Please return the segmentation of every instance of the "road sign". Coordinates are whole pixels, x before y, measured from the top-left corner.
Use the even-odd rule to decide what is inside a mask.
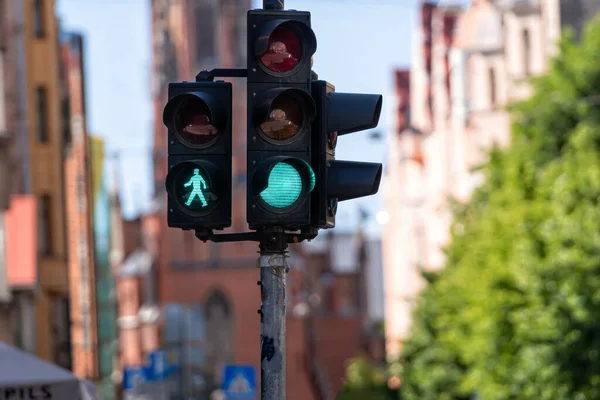
[[[123,390],[130,390],[134,389],[143,383],[147,381],[147,374],[146,370],[142,367],[125,367],[123,371]]]
[[[256,377],[255,369],[253,366],[233,365],[229,365],[225,367],[223,381],[223,390],[227,400],[252,400],[257,396]]]
[[[167,376],[168,369],[166,353],[162,350],[156,350],[151,352],[149,356],[150,362],[150,369],[152,377],[152,381],[160,381],[166,378]]]

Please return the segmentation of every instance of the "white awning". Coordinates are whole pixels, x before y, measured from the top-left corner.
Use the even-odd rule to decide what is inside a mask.
[[[90,382],[82,381],[70,372],[62,368],[37,358],[33,355],[0,342],[0,400],[36,399],[69,400],[100,400],[95,391],[95,387]]]

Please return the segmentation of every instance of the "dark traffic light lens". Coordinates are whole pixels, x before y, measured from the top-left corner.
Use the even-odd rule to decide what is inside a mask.
[[[180,139],[186,142],[193,147],[206,147],[214,142],[218,135],[219,131],[213,124],[213,118],[209,108],[206,103],[199,98],[190,96],[181,102],[175,111],[174,118],[174,122],[176,133]]]
[[[295,204],[305,190],[311,190],[311,182],[304,182],[300,173],[295,167],[285,162],[279,162],[273,166],[269,174],[267,187],[259,194],[262,200],[269,206],[278,209],[285,209]],[[314,174],[311,179],[314,181]]]
[[[177,172],[172,181],[173,186],[172,190],[178,203],[183,208],[188,211],[195,212],[203,212],[211,209],[216,203],[218,198],[213,188],[212,182],[210,177],[206,170],[199,166],[194,164],[187,164]]]
[[[299,63],[302,57],[302,45],[300,37],[291,29],[284,25],[276,28],[272,33],[269,39],[267,51],[260,57],[262,64],[271,71],[282,73],[288,72],[294,69]]]
[[[282,142],[290,140],[298,134],[302,128],[304,120],[303,110],[297,100],[290,94],[285,92],[274,99],[268,112],[267,120],[260,124],[260,130],[266,137],[274,141]]]

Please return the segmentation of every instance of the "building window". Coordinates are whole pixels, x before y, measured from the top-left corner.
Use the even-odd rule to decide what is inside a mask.
[[[85,181],[84,173],[82,170],[77,176],[77,199],[78,209],[79,213],[85,213],[87,209],[86,199],[87,197]]]
[[[490,108],[495,108],[497,104],[496,76],[494,68],[493,67],[489,69],[489,76],[490,104]]]
[[[218,25],[217,22],[217,2],[212,0],[197,3],[195,11],[196,47],[196,60],[200,67],[212,67],[215,63],[217,56],[217,44],[216,46]]]
[[[234,47],[237,49],[235,53],[236,64],[238,68],[243,68],[247,62],[247,43],[246,39],[247,31],[247,20],[246,13],[247,8],[245,0],[238,0],[235,6],[235,24],[233,37],[236,43]]]
[[[70,104],[69,100],[67,96],[64,97],[61,103],[62,130],[65,146],[70,146],[72,139],[70,119]]]
[[[220,376],[225,366],[231,362],[233,358],[233,339],[232,312],[230,303],[226,295],[219,290],[215,290],[208,298],[205,304],[206,326],[206,362],[212,371],[207,371],[207,375],[215,382],[220,382],[222,377]]]
[[[524,29],[522,34],[523,50],[523,55],[524,75],[529,76],[531,72],[531,67],[530,63],[531,57],[531,41],[529,31],[528,29]]]
[[[0,52],[6,51],[7,41],[6,34],[5,36],[6,28],[7,18],[3,17],[7,14],[6,1],[4,0],[0,0]]]
[[[51,305],[52,308],[49,314],[49,323],[52,328],[51,339],[53,354],[53,362],[66,369],[71,369],[70,319],[69,304],[67,299],[59,298],[53,298]]]
[[[52,244],[51,240],[52,230],[52,207],[50,195],[45,194],[40,197],[38,209],[38,240],[40,253],[44,255],[52,255]]]
[[[45,36],[45,24],[44,1],[48,0],[34,0],[33,4],[34,10],[34,17],[33,15],[34,23],[34,32],[36,37],[41,38]]]
[[[47,106],[48,106],[47,99],[47,92],[45,87],[41,86],[36,88],[36,103],[37,123],[37,127],[38,139],[40,143],[47,143],[48,139],[48,131]]]

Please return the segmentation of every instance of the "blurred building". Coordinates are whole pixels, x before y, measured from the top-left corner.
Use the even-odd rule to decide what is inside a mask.
[[[109,193],[105,171],[106,154],[104,141],[100,137],[90,136],[89,142],[91,169],[91,209],[94,244],[94,265],[93,288],[97,325],[96,330],[98,350],[98,373],[97,382],[100,394],[103,399],[112,399],[116,394],[119,373],[118,368],[119,344],[117,334],[117,298],[115,286],[116,262],[119,258],[118,231],[113,224],[115,213],[121,214],[121,206],[115,205],[114,194]]]
[[[482,183],[483,175],[474,169],[487,160],[488,151],[494,146],[506,147],[510,144],[510,116],[504,108],[511,102],[527,98],[531,93],[530,77],[544,73],[548,69],[551,57],[557,53],[556,43],[564,27],[571,27],[579,34],[583,25],[600,9],[600,2],[561,0],[472,0],[468,7],[422,3],[415,32],[409,86],[405,72],[397,72],[398,122],[396,134],[391,136],[388,176],[389,187],[386,196],[390,218],[386,228],[384,248],[387,353],[395,357],[401,350],[401,342],[409,333],[413,302],[424,285],[420,270],[438,270],[446,264],[443,249],[449,242],[451,219],[450,198],[466,202],[474,190]]]
[[[257,312],[260,300],[257,286],[258,272],[256,268],[257,249],[254,243],[218,244],[199,242],[193,232],[167,228],[165,180],[167,169],[167,130],[162,121],[163,109],[167,101],[168,82],[194,79],[199,70],[217,68],[244,68],[246,64],[246,14],[251,4],[251,0],[152,0],[153,52],[153,95],[155,111],[154,136],[154,165],[155,193],[160,224],[156,274],[159,301],[163,309],[162,346],[179,356],[180,372],[174,379],[182,397],[207,394],[220,385],[221,373],[225,365],[235,363],[259,365],[259,320]],[[245,213],[245,143],[241,140],[233,140],[233,208],[232,230],[241,231],[246,230]],[[233,102],[233,136],[239,139],[244,137],[246,118],[246,97],[243,79],[231,79],[234,87]]]
[[[121,215],[121,207],[118,196],[118,190],[116,186],[111,190],[111,195],[113,207],[112,216],[112,247],[113,255],[111,259],[116,280],[116,291],[118,303],[118,316],[117,321],[119,336],[119,369],[122,371],[128,368],[141,368],[148,364],[150,353],[160,348],[160,341],[159,322],[160,312],[158,305],[155,272],[157,245],[156,235],[159,228],[158,214],[143,215],[133,220],[124,221]]]
[[[70,292],[70,308],[72,347],[72,369],[75,374],[83,378],[94,380],[98,378],[98,344],[96,330],[97,325],[94,281],[95,282],[94,247],[91,193],[92,167],[86,116],[85,91],[85,78],[83,58],[83,36],[76,34],[63,34],[61,38],[62,64],[62,88],[63,136],[65,140],[65,192]]]
[[[5,218],[4,237],[5,271],[12,294],[10,301],[6,295],[6,281],[2,286],[4,305],[0,307],[0,312],[7,320],[0,330],[6,326],[10,332],[4,332],[5,339],[48,360],[70,368],[67,258],[63,158],[65,142],[62,126],[60,75],[59,27],[54,12],[54,2],[39,0],[25,3],[17,0],[0,1],[0,26],[4,106],[2,113],[5,119],[0,147],[4,150],[0,168],[4,181],[0,186],[0,196]]]
[[[344,350],[340,347],[337,354],[324,355],[328,350],[318,351],[324,357],[318,356],[326,370],[335,371],[343,375],[330,378],[330,382],[335,382],[336,392],[341,386],[344,371],[344,360],[361,353],[370,357],[376,362],[384,360],[384,349],[382,325],[384,317],[384,304],[382,270],[382,244],[380,239],[371,239],[364,237],[361,225],[355,233],[336,233],[332,231],[324,231],[314,240],[295,247],[292,252],[291,266],[287,298],[290,316],[297,318],[309,314],[330,324],[333,335],[346,335],[348,340],[357,340],[357,347],[346,346]],[[353,330],[334,325],[337,319],[340,324],[352,322],[356,324]],[[328,345],[324,332],[317,332],[317,338],[323,337],[321,344]],[[339,359],[333,362],[332,357]]]
[[[12,297],[8,281],[8,266],[6,240],[6,225],[5,221],[7,211],[10,205],[12,188],[12,181],[11,177],[14,171],[13,165],[12,152],[13,135],[9,135],[6,115],[7,107],[5,85],[6,87],[7,76],[5,76],[6,65],[8,62],[7,48],[9,39],[7,25],[8,20],[6,14],[7,10],[4,3],[0,3],[0,341],[9,342],[13,341],[12,335],[11,304]]]

